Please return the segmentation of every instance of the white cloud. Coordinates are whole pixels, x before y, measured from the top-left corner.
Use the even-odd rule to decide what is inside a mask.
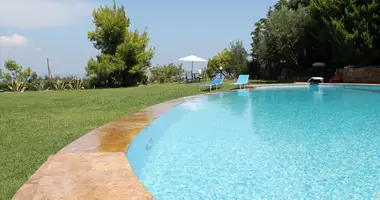
[[[16,34],[11,35],[13,36],[0,36],[0,45],[12,46],[21,45],[26,45],[28,41],[26,37]]]
[[[67,26],[71,25],[88,16],[91,16],[93,9],[99,5],[91,3],[87,0],[0,0],[0,26],[23,28],[31,28],[50,27]]]

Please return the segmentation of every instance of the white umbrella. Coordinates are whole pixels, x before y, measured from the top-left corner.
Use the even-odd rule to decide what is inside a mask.
[[[311,65],[314,67],[318,67],[316,68],[321,67],[325,67],[326,65],[326,63],[320,62],[316,62]]]
[[[201,58],[193,55],[189,55],[191,56],[187,56],[179,59],[177,60],[183,61],[187,61],[192,62],[192,66],[191,73],[193,73],[193,63],[196,62],[207,62],[207,60]]]
[[[326,63],[322,62],[316,62],[312,64],[313,67],[318,68],[322,68],[326,66]],[[323,82],[323,78],[322,77],[318,77],[316,78],[320,78],[317,80],[321,80],[321,78],[322,78],[322,82]],[[320,71],[320,75],[322,76],[322,71]]]

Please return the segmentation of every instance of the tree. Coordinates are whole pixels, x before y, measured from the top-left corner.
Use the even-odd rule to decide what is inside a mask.
[[[94,18],[93,22],[95,26],[95,30],[88,32],[88,37],[91,42],[93,42],[94,47],[99,50],[104,54],[115,55],[116,53],[117,46],[121,44],[125,40],[125,35],[129,26],[130,22],[126,15],[126,13],[123,6],[119,7],[114,3],[113,7],[106,6],[98,8],[93,11],[93,18]]]
[[[220,67],[224,67],[222,68],[226,71],[230,71],[228,67],[229,67],[229,61],[230,57],[229,50],[225,48],[222,52],[218,53],[217,55],[210,59],[209,60],[207,66],[206,73],[208,77],[212,77],[216,71],[217,72],[218,72]]]
[[[373,0],[364,1],[350,0],[345,1],[341,0],[335,0],[333,3],[325,0],[315,0],[309,5],[313,15],[313,24],[314,30],[313,39],[317,41],[316,47],[318,48],[320,52],[326,52],[322,55],[328,60],[330,60],[335,65],[341,66],[353,63],[366,64],[378,64],[379,60],[378,56],[380,52],[379,33],[380,26],[376,25],[380,23],[380,2]]]
[[[222,67],[224,72],[225,72],[230,76],[248,72],[248,68],[247,66],[248,62],[247,58],[248,54],[243,45],[242,41],[238,40],[234,41],[232,41],[228,49],[226,48],[208,61],[206,72],[210,77]]]
[[[267,24],[268,28],[267,31],[268,31],[267,35],[268,39],[272,41],[275,46],[275,51],[278,55],[279,63],[287,62],[299,68],[301,63],[300,64],[299,54],[302,53],[302,41],[304,37],[304,34],[306,27],[309,23],[310,19],[309,14],[307,9],[303,7],[297,10],[293,10],[285,7],[283,7],[276,11],[275,11],[269,16]]]
[[[289,0],[286,6],[291,9],[296,10],[300,7],[308,7],[310,4],[312,0]]]
[[[248,71],[250,78],[254,79],[255,78],[257,79],[261,77],[260,71],[261,73],[260,64],[258,57],[255,53],[251,53],[251,59],[252,60],[248,61],[247,67],[248,65]]]
[[[3,74],[3,75],[6,80],[10,82],[15,81],[21,81],[25,82],[29,81],[29,82],[36,78],[37,78],[37,76],[36,72],[33,72],[30,67],[23,69],[23,66],[19,65],[16,61],[12,60],[7,60],[4,65],[6,70],[9,71]]]
[[[154,54],[154,49],[148,47],[149,39],[146,29],[141,35],[138,30],[132,31],[128,30],[130,21],[127,17],[123,6],[119,7],[114,3],[113,7],[101,7],[93,11],[94,23],[96,27],[94,31],[89,31],[88,38],[101,53],[98,55],[96,60],[92,58],[89,61],[86,67],[87,75],[93,79],[98,87],[106,85],[109,87],[132,86],[142,83],[146,83],[147,79],[147,69],[151,66],[150,62]]]
[[[242,41],[241,40],[237,40],[230,43],[229,56],[228,65],[230,66],[228,67],[231,71],[233,75],[234,74],[236,76],[243,73],[247,73],[248,72],[248,68],[247,63],[248,65],[248,59],[247,61],[248,54],[246,50],[243,45]]]
[[[115,72],[119,71],[123,69],[125,65],[124,61],[119,57],[114,56],[106,54],[101,54],[97,56],[97,61],[92,58],[90,59],[86,68],[86,70],[89,76],[97,80],[95,81],[97,86],[107,85],[111,87],[113,86],[112,84],[116,82],[115,77]]]
[[[334,5],[330,2],[323,0],[315,0],[310,4],[310,8],[312,15],[313,20],[313,24],[311,33],[311,39],[316,41],[313,46],[316,48],[322,60],[326,61],[330,64],[336,65],[347,64],[356,59],[353,52],[353,37],[345,31],[346,28],[343,21],[346,20],[343,12],[346,12],[338,7],[344,6],[342,1],[338,0],[334,1]]]
[[[9,81],[16,79],[22,72],[22,66],[17,63],[16,61],[12,60],[7,60],[4,65],[5,69],[9,72],[4,74],[4,77]]]
[[[148,48],[149,38],[146,29],[143,34],[140,35],[138,30],[136,30],[132,32],[126,32],[125,39],[123,43],[118,46],[117,51],[117,55],[125,62],[125,66],[122,72],[123,78],[123,86],[136,85],[138,81],[147,81],[147,70],[151,65],[151,60],[153,57],[155,52],[153,48]]]
[[[270,60],[268,57],[268,47],[266,39],[266,35],[267,19],[263,18],[256,22],[254,26],[255,28],[253,32],[251,32],[252,41],[251,46],[251,56],[252,60],[250,64],[249,63],[249,68],[252,73],[256,73],[256,77],[260,77],[265,76],[265,72]]]
[[[310,21],[310,16],[307,8],[301,7],[296,10],[288,8],[289,2],[285,1],[280,1],[274,6],[274,10],[269,10],[266,18],[260,20],[255,24],[255,28],[251,35],[252,35],[252,49],[251,56],[256,63],[256,68],[261,69],[255,71],[260,71],[264,77],[272,78],[276,78],[282,74],[283,69],[287,68],[291,70],[297,70],[303,67],[304,58],[306,53],[305,44],[307,38],[305,33]]]
[[[250,65],[260,69],[261,73],[268,77],[275,78],[281,73],[282,69],[290,69],[297,75],[302,74],[307,71],[313,62],[325,62],[332,72],[336,68],[352,64],[371,65],[376,65],[380,63],[380,25],[380,1],[374,0],[279,0],[273,7],[268,10],[267,17],[259,20],[255,25],[254,31],[252,33],[252,49],[251,56],[256,64]]]

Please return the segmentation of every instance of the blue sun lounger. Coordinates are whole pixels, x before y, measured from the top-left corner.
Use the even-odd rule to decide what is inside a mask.
[[[245,85],[248,84],[249,76],[250,75],[239,75],[238,80],[234,83],[231,84],[234,85],[239,85],[240,88],[240,90],[242,85],[245,89]]]
[[[211,83],[207,84],[200,85],[200,88],[198,89],[201,89],[201,87],[209,87],[211,92],[213,86],[215,86],[216,90],[218,86],[223,84],[224,77],[221,78],[215,78]]]

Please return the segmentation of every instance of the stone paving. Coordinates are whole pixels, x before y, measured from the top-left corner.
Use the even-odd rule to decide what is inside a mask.
[[[29,180],[22,186],[13,199],[49,200],[78,199],[133,199],[153,199],[152,197],[139,182],[133,174],[132,170],[126,158],[125,154],[120,152],[116,153],[83,153],[60,155],[51,156]]]

